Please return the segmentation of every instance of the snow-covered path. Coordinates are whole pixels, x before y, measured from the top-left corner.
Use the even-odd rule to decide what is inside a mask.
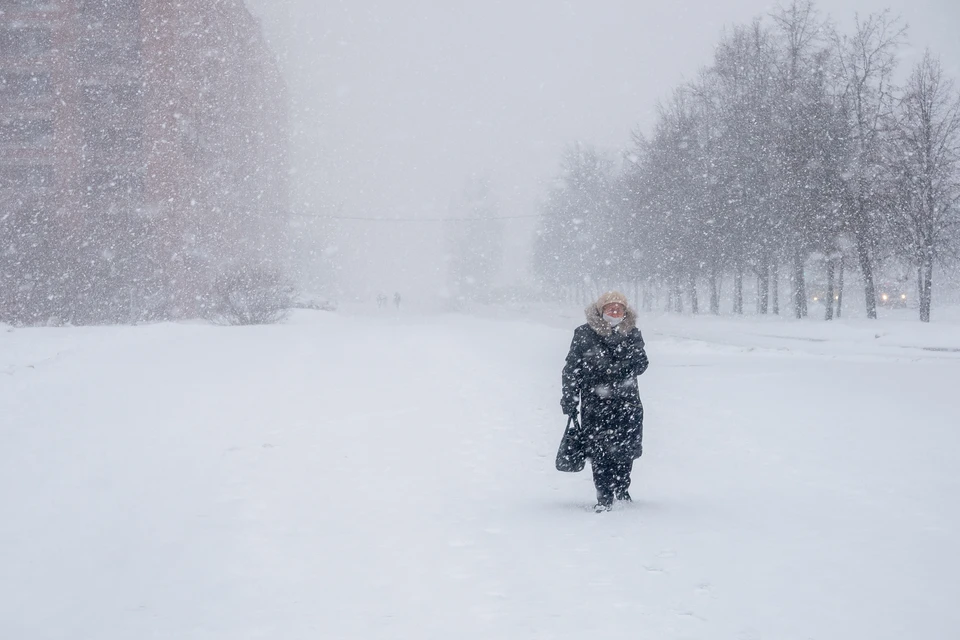
[[[4,331],[0,340],[0,638],[52,639],[582,638],[849,639],[953,638],[959,628],[960,473],[957,469],[960,359],[938,355],[895,358],[845,349],[841,358],[779,350],[749,352],[737,346],[647,334],[651,368],[640,380],[646,407],[645,453],[634,475],[635,504],[594,515],[590,473],[562,475],[551,468],[564,421],[558,410],[559,371],[573,328],[457,317],[373,318],[316,313],[275,328],[222,328],[199,325]]]

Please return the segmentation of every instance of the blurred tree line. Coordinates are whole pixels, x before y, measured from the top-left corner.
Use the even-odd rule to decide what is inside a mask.
[[[916,277],[920,319],[930,321],[934,264],[954,264],[960,251],[960,94],[934,54],[925,52],[901,87],[895,84],[898,55],[906,43],[906,26],[887,11],[856,19],[851,33],[844,33],[820,16],[812,0],[796,0],[749,24],[736,26],[722,34],[711,63],[659,107],[658,119],[650,136],[636,135],[621,162],[582,144],[569,146],[561,160],[562,172],[543,203],[543,222],[536,239],[535,270],[544,283],[558,292],[599,282],[632,282],[644,290],[643,304],[649,308],[651,290],[666,292],[669,309],[701,311],[700,292],[706,291],[708,311],[720,314],[722,301],[729,299],[733,313],[744,313],[744,279],[753,277],[759,314],[787,312],[799,318],[808,315],[807,264],[813,257],[822,264],[825,317],[830,320],[842,311],[844,271],[855,267],[861,276],[866,314],[876,319],[878,265],[890,260],[909,265]],[[788,275],[789,291],[781,295],[781,275]],[[720,296],[725,281],[733,295]]]

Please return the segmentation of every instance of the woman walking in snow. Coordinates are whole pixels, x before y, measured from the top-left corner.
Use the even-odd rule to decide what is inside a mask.
[[[643,408],[638,394],[637,379],[648,367],[643,338],[636,324],[636,312],[630,308],[624,295],[616,291],[605,293],[586,309],[586,323],[576,329],[562,374],[562,392],[561,407],[565,415],[575,418],[582,409],[580,440],[586,457],[590,459],[598,499],[597,512],[610,510],[615,499],[630,501],[629,489],[633,462],[642,455]]]

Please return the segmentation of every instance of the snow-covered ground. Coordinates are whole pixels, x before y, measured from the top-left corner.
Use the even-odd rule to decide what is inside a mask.
[[[646,407],[645,452],[634,473],[634,504],[596,515],[589,473],[562,475],[552,468],[564,421],[559,412],[559,372],[578,314],[503,314],[497,318],[301,312],[286,325],[245,329],[182,323],[122,328],[0,329],[0,638],[38,640],[412,638],[688,638],[748,640],[956,638],[960,625],[960,469],[955,461],[960,450],[960,325],[898,321],[821,323],[651,316],[642,319],[652,365],[640,382]]]

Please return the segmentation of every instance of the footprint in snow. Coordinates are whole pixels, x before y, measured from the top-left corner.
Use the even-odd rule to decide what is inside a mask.
[[[688,619],[695,619],[704,622],[708,621],[705,618],[699,615],[691,609],[683,608],[685,609],[678,609],[673,611],[678,617]]]

